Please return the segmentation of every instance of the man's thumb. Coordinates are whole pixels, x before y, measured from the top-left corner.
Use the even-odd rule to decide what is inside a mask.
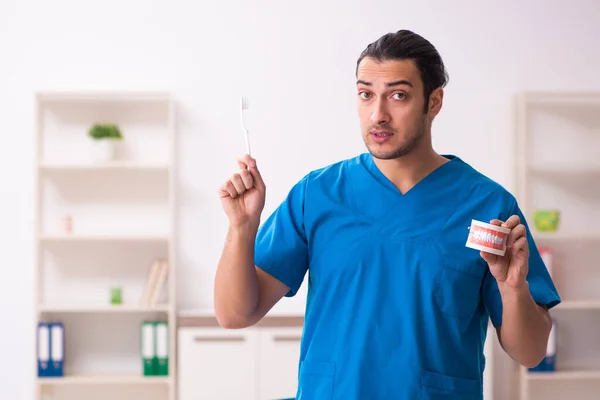
[[[249,171],[253,177],[255,185],[256,188],[257,186],[257,189],[264,190],[265,188],[265,184],[261,174],[257,166],[256,165],[253,167],[249,167]]]

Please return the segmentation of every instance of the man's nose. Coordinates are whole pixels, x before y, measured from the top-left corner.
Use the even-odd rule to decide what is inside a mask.
[[[386,104],[384,100],[379,100],[375,102],[373,112],[371,116],[371,122],[374,124],[384,124],[389,122],[389,115]]]

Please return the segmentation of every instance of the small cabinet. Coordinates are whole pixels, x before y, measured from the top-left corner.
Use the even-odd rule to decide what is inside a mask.
[[[259,377],[259,400],[268,400],[290,398],[294,398],[297,390],[298,376],[298,369],[300,353],[300,347],[302,332],[302,328],[294,327],[287,327],[283,328],[260,328]]]
[[[295,397],[297,389],[298,373],[302,327],[254,327],[237,330],[227,330],[217,327],[185,327],[179,329],[178,358],[178,400],[275,400]]]
[[[184,328],[179,330],[178,357],[178,400],[236,400],[256,398],[258,391],[258,379],[256,366],[258,358],[256,350],[259,344],[257,332],[250,330],[228,330],[212,328]]]

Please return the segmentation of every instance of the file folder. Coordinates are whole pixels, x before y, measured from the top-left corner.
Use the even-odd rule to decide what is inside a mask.
[[[156,366],[157,362],[156,357],[155,325],[153,321],[143,321],[141,325],[141,347],[142,369],[144,376],[152,376],[156,375]]]
[[[64,325],[59,322],[49,324],[50,330],[50,366],[51,376],[56,377],[60,377],[64,376]]]
[[[156,375],[163,376],[169,376],[169,337],[168,326],[167,322],[163,321],[159,321],[155,323],[156,354]]]
[[[50,359],[50,328],[48,323],[43,322],[38,324],[37,337],[37,349],[38,371],[38,377],[47,377],[51,376]]]

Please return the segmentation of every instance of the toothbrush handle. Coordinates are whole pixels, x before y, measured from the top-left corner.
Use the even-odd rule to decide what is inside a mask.
[[[251,156],[251,151],[249,137],[249,133],[247,129],[245,137],[246,141],[246,146],[247,154]]]

